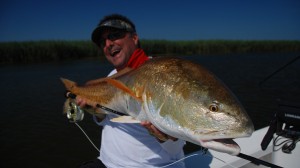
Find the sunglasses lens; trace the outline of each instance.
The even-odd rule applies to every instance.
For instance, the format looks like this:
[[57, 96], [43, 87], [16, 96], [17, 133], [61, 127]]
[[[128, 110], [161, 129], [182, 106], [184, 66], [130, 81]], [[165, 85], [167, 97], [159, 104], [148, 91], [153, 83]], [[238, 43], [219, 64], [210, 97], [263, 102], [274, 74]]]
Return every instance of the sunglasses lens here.
[[110, 33], [107, 37], [107, 39], [114, 41], [115, 40], [123, 38], [125, 36], [126, 32], [116, 32], [114, 33]]
[[100, 42], [101, 46], [104, 47], [105, 45], [106, 39], [113, 41], [114, 41], [118, 39], [124, 38], [126, 34], [126, 32], [124, 31], [119, 31], [117, 32], [112, 32], [108, 34], [106, 38], [102, 38]]

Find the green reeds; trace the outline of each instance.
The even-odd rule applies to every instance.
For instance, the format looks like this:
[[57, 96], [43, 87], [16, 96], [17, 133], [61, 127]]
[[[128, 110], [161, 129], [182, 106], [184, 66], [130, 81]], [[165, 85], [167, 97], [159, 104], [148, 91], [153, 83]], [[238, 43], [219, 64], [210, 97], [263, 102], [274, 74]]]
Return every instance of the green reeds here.
[[285, 52], [295, 52], [300, 51], [300, 41], [249, 41], [235, 40], [237, 41], [229, 40], [209, 40], [187, 41], [176, 41], [154, 40], [142, 40], [142, 46], [148, 53], [157, 54], [165, 54], [188, 55], [211, 55], [220, 54], [243, 53], [264, 53]]
[[[148, 55], [171, 55], [175, 56], [178, 55], [209, 55], [221, 54], [242, 53], [264, 53], [287, 52], [300, 52], [300, 41], [264, 41], [222, 40], [206, 40], [184, 41], [153, 40], [141, 40], [142, 47]], [[88, 41], [33, 41], [31, 42], [10, 42], [0, 43], [0, 63], [3, 64], [28, 63], [34, 63], [54, 61], [59, 61], [71, 59], [79, 59], [97, 57], [104, 59], [102, 51], [95, 46], [92, 42]]]
[[54, 61], [58, 61], [70, 59], [78, 59], [91, 57], [95, 57], [101, 51], [96, 48], [92, 42], [84, 41], [33, 41], [29, 42], [14, 42], [0, 43], [0, 63], [9, 63], [7, 64], [16, 63], [34, 63]]

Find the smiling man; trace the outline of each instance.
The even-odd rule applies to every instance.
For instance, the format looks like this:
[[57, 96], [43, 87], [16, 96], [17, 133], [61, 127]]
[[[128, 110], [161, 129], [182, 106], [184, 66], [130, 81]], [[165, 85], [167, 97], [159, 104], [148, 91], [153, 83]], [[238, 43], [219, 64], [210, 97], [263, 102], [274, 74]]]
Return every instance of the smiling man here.
[[[131, 124], [111, 122], [110, 120], [117, 116], [113, 115], [107, 115], [102, 117], [94, 116], [94, 120], [98, 125], [103, 126], [100, 155], [96, 160], [84, 163], [80, 168], [97, 167], [106, 167], [115, 168], [124, 167], [129, 168], [134, 167], [147, 168], [160, 167], [168, 165], [184, 157], [183, 148], [185, 142], [181, 140], [171, 137], [161, 132], [150, 123], [146, 121], [139, 124]], [[136, 31], [135, 26], [129, 19], [121, 15], [113, 14], [103, 18], [95, 29], [92, 34], [92, 41], [101, 49], [102, 49], [106, 58], [115, 68], [109, 75], [111, 75], [127, 67], [133, 68], [137, 68], [149, 59], [149, 58], [140, 47], [139, 38]], [[178, 162], [169, 167], [176, 168], [185, 168], [184, 162]], [[83, 99], [77, 98], [77, 104], [84, 108], [87, 102]]]

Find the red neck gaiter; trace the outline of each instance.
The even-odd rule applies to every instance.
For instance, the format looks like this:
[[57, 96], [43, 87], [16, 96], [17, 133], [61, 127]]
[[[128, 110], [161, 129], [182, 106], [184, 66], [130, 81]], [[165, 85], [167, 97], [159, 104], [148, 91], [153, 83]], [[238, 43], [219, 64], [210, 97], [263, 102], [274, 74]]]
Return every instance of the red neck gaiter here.
[[[135, 50], [129, 60], [126, 66], [131, 68], [135, 69], [142, 65], [143, 63], [149, 59], [148, 57], [142, 49], [139, 48]], [[117, 69], [118, 72], [121, 69]]]

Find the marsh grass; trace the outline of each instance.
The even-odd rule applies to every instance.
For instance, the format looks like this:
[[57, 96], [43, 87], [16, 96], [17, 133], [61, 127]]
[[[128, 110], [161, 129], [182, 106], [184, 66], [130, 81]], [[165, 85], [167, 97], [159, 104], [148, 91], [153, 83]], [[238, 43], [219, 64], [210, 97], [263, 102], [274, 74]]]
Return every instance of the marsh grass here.
[[[263, 53], [286, 52], [295, 52], [300, 51], [300, 41], [258, 41], [226, 40], [206, 40], [184, 41], [153, 40], [141, 40], [142, 47], [148, 55], [206, 55], [226, 54], [237, 53]], [[3, 64], [30, 63], [35, 63], [66, 60], [71, 59], [79, 59], [95, 57], [99, 57], [100, 59], [104, 59], [103, 54], [92, 42], [88, 41], [30, 41], [28, 42], [4, 42], [0, 43], [0, 63]]]
[[78, 59], [90, 57], [94, 57], [99, 55], [97, 48], [91, 42], [83, 41], [33, 41], [29, 42], [18, 42], [0, 43], [0, 63], [6, 63], [10, 64], [19, 63], [36, 63], [54, 61], [60, 61], [70, 59]]

